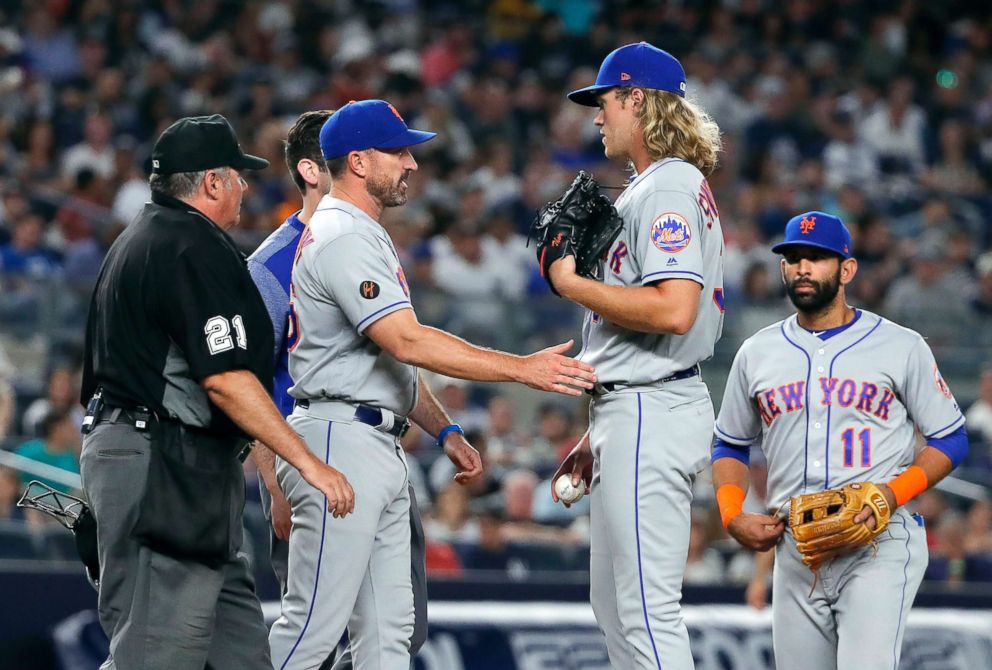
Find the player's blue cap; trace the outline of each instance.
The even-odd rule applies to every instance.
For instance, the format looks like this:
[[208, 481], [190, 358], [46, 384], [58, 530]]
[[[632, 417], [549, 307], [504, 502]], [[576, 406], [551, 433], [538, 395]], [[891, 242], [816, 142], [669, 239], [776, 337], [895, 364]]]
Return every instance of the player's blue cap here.
[[353, 101], [340, 108], [325, 121], [319, 135], [319, 143], [324, 160], [328, 160], [346, 155], [352, 151], [360, 151], [370, 149], [395, 149], [412, 146], [425, 142], [435, 137], [436, 133], [409, 129], [398, 111], [388, 102], [381, 100], [364, 100], [357, 102]]
[[824, 249], [837, 254], [846, 259], [852, 258], [852, 238], [850, 232], [840, 218], [820, 211], [811, 211], [794, 217], [786, 224], [785, 239], [771, 248], [774, 253], [782, 253], [788, 248], [794, 246], [809, 246]]
[[576, 103], [587, 106], [597, 106], [597, 95], [610, 88], [631, 86], [672, 92], [684, 98], [686, 87], [686, 75], [681, 63], [672, 55], [645, 42], [622, 46], [610, 53], [604, 60], [599, 71], [595, 84], [572, 92], [567, 95], [568, 99]]

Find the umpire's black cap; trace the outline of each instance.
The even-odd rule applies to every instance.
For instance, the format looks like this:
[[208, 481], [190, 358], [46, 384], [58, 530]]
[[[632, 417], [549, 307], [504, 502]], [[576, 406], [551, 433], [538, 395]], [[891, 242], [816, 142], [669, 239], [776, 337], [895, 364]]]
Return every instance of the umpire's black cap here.
[[256, 170], [266, 168], [270, 163], [263, 158], [243, 153], [234, 130], [226, 118], [218, 113], [210, 116], [187, 117], [180, 119], [167, 128], [156, 141], [152, 151], [152, 173], [162, 175], [186, 172], [196, 172], [221, 167], [232, 167], [239, 170], [249, 169]]

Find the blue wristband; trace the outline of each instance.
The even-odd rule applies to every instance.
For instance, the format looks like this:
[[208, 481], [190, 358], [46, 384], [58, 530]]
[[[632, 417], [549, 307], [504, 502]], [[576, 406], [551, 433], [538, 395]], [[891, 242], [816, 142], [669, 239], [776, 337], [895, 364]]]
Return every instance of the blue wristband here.
[[464, 431], [460, 425], [456, 423], [447, 426], [441, 430], [437, 437], [437, 444], [442, 447], [447, 436], [452, 432], [456, 432], [464, 436]]

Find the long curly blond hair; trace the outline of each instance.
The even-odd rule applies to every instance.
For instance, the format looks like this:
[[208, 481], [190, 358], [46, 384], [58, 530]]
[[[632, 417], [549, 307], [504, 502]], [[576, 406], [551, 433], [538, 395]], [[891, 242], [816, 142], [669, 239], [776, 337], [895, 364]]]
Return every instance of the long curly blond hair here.
[[[719, 127], [701, 107], [691, 100], [667, 91], [641, 88], [645, 96], [645, 103], [640, 109], [638, 117], [646, 146], [653, 161], [668, 157], [681, 158], [697, 167], [705, 176], [709, 176], [716, 167], [722, 144]], [[630, 97], [633, 87], [620, 87], [615, 90], [617, 98], [622, 102]]]

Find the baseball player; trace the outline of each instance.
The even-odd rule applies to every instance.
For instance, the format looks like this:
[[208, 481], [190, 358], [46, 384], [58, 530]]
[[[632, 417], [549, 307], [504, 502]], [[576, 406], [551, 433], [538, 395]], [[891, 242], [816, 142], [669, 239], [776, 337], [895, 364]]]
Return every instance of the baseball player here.
[[[907, 616], [929, 560], [922, 518], [908, 513], [902, 505], [946, 476], [966, 456], [968, 444], [962, 415], [924, 339], [915, 332], [845, 302], [845, 288], [857, 274], [850, 233], [839, 218], [820, 212], [807, 212], [787, 222], [785, 240], [772, 249], [783, 256], [781, 274], [797, 314], [763, 329], [744, 342], [733, 362], [715, 432], [713, 479], [727, 532], [745, 546], [759, 551], [775, 546], [773, 586], [773, 642], [778, 669], [897, 668]], [[768, 504], [771, 511], [784, 507], [791, 497], [866, 481], [878, 484], [892, 513], [887, 532], [878, 535], [876, 547], [862, 546], [820, 565], [812, 592], [813, 576], [803, 563], [792, 533], [777, 516], [740, 512], [747, 487], [749, 445], [759, 439], [768, 462]], [[877, 520], [867, 506], [852, 520], [873, 526]], [[916, 429], [926, 438], [926, 446], [916, 455]]]
[[605, 58], [594, 85], [568, 94], [571, 101], [600, 108], [595, 118], [608, 158], [629, 161], [635, 173], [615, 204], [625, 226], [608, 253], [600, 282], [576, 275], [574, 257], [568, 255], [550, 266], [548, 275], [559, 294], [588, 308], [583, 327], [583, 349], [579, 358], [595, 366], [600, 380], [592, 394], [589, 431], [555, 473], [571, 472], [575, 484], [584, 479], [591, 489], [591, 602], [614, 668], [691, 669], [694, 664], [680, 608], [681, 584], [688, 551], [692, 483], [708, 457], [714, 413], [708, 390], [701, 378], [699, 363], [709, 358], [723, 327], [722, 254], [724, 245], [719, 214], [705, 176], [713, 171], [720, 145], [718, 128], [696, 105], [685, 99], [685, 73], [680, 63], [668, 53], [643, 42], [621, 47]]
[[[284, 223], [265, 240], [248, 260], [248, 268], [263, 298], [273, 324], [276, 345], [275, 354], [276, 365], [273, 386], [274, 401], [286, 417], [293, 412], [293, 398], [287, 393], [292, 384], [288, 366], [287, 330], [292, 263], [301, 235], [323, 196], [331, 191], [331, 178], [321, 154], [319, 143], [320, 129], [332, 110], [304, 112], [289, 131], [285, 148], [286, 163], [303, 197], [303, 208], [289, 216]], [[272, 522], [270, 538], [270, 553], [272, 565], [280, 584], [281, 595], [286, 593], [288, 562], [288, 541], [291, 525], [291, 513], [287, 502], [276, 481], [273, 453], [263, 446], [257, 445], [253, 453], [260, 474], [260, 491], [263, 509]], [[414, 590], [415, 618], [414, 634], [411, 640], [411, 655], [415, 655], [427, 637], [425, 545], [423, 530], [418, 505], [411, 485], [409, 493], [411, 500], [410, 513], [412, 548], [411, 578]], [[338, 670], [349, 670], [353, 666], [350, 646], [334, 661], [334, 654], [321, 666]]]
[[352, 102], [332, 114], [320, 131], [320, 147], [333, 181], [332, 193], [322, 199], [301, 237], [292, 273], [289, 342], [290, 393], [296, 400], [290, 422], [319, 457], [343, 469], [356, 491], [355, 514], [341, 519], [328, 514], [323, 496], [280, 459], [275, 462], [278, 481], [292, 508], [287, 591], [280, 616], [269, 632], [274, 668], [315, 668], [335, 646], [347, 625], [356, 667], [373, 670], [409, 670], [414, 611], [411, 583], [410, 506], [405, 455], [399, 443], [411, 420], [437, 439], [457, 468], [456, 481], [467, 483], [482, 475], [481, 459], [424, 384], [418, 366], [455, 377], [491, 381], [519, 381], [535, 388], [579, 395], [596, 381], [590, 365], [562, 356], [570, 342], [524, 357], [479, 348], [437, 329], [421, 326], [414, 314], [403, 269], [387, 232], [377, 222], [385, 208], [405, 205], [408, 179], [417, 166], [409, 147], [431, 140], [434, 134], [409, 129], [397, 111], [383, 100]]

